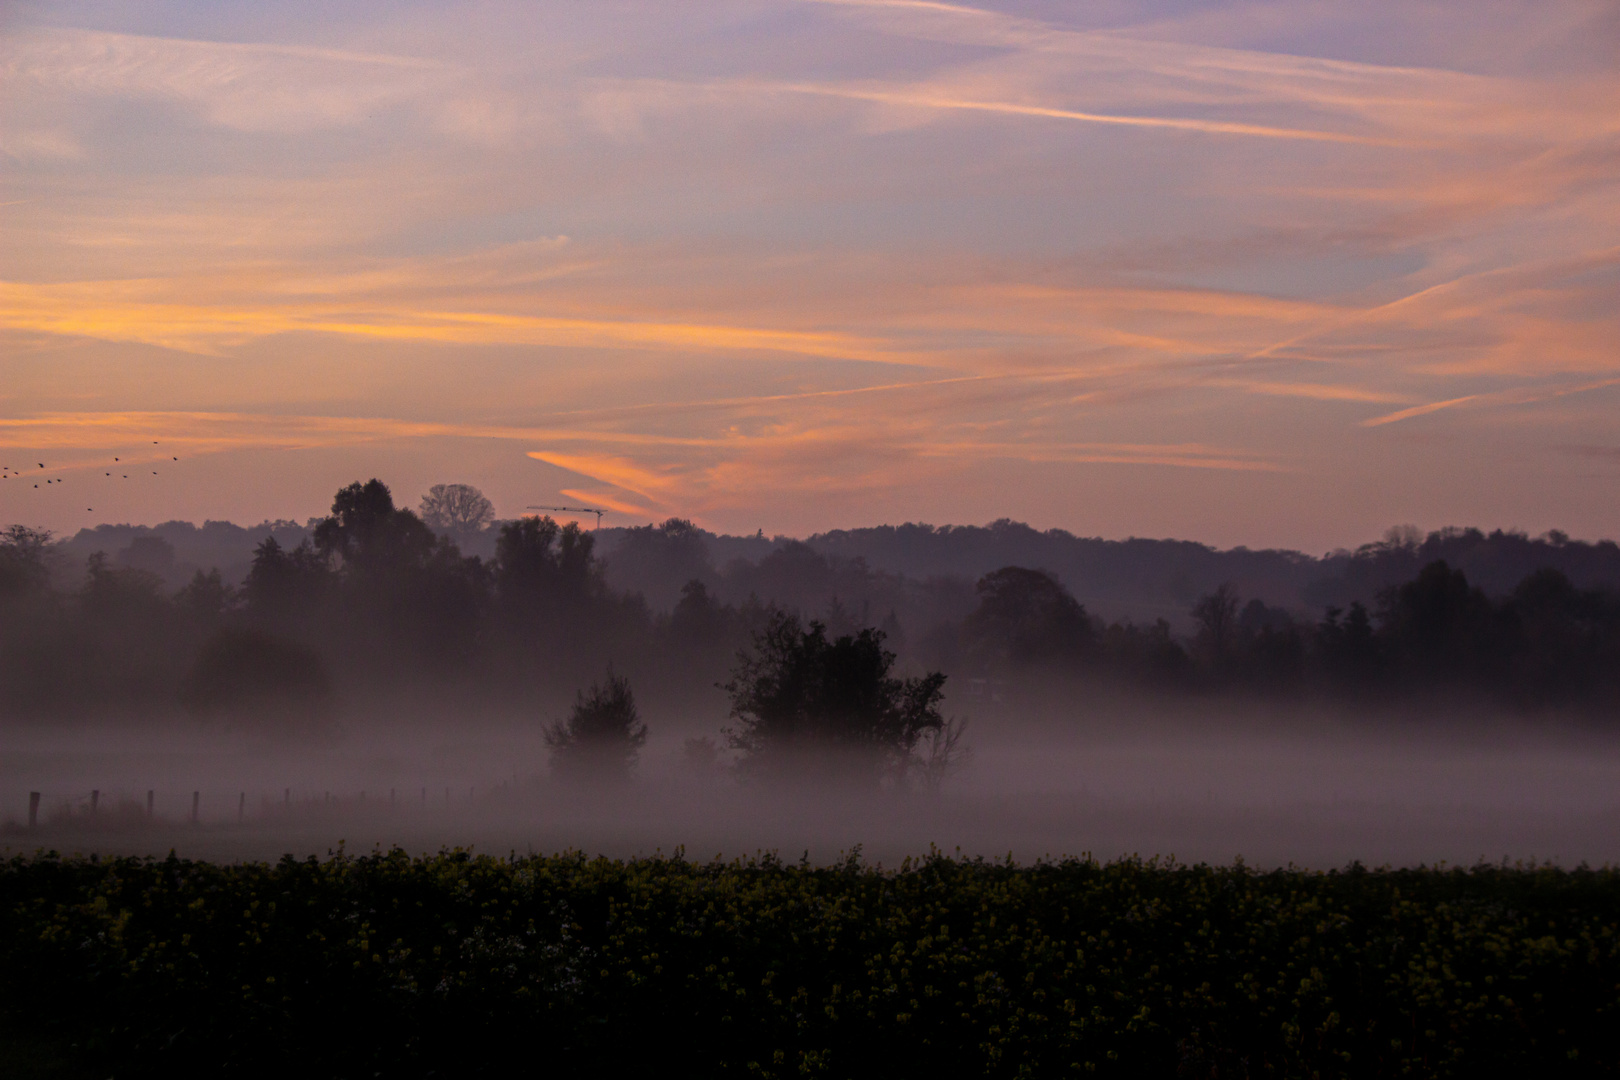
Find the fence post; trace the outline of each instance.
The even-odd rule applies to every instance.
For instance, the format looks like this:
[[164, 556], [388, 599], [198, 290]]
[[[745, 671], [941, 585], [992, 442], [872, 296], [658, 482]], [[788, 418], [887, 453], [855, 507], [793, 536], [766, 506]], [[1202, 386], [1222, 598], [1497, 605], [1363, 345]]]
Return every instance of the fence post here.
[[199, 819], [200, 791], [194, 791], [193, 795], [190, 818], [191, 824], [197, 824]]
[[91, 817], [97, 816], [99, 803], [99, 789], [93, 789], [91, 793], [90, 807]]
[[239, 796], [238, 819], [239, 823], [243, 822], [245, 818], [245, 792], [241, 792]]
[[153, 818], [154, 814], [154, 808], [155, 794], [154, 790], [149, 789], [146, 795], [146, 813], [149, 820]]
[[38, 814], [41, 798], [41, 793], [36, 791], [31, 791], [29, 798], [29, 811], [28, 824], [30, 829], [37, 827], [38, 819]]

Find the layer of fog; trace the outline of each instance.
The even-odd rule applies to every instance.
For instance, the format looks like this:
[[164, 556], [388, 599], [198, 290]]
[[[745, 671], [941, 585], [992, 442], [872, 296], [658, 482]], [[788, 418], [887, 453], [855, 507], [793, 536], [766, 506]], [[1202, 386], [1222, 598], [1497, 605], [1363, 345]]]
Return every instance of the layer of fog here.
[[[0, 732], [0, 847], [13, 854], [37, 849], [252, 860], [400, 846], [414, 853], [459, 846], [501, 855], [574, 849], [617, 857], [682, 850], [693, 860], [775, 851], [786, 860], [830, 861], [859, 844], [866, 859], [888, 865], [930, 849], [994, 857], [1174, 855], [1179, 861], [1303, 866], [1469, 864], [1484, 860], [1620, 863], [1620, 739], [1457, 716], [1451, 726], [1293, 714], [1233, 716], [1191, 706], [1171, 717], [1161, 708], [1123, 704], [1081, 726], [1059, 714], [1034, 723], [983, 715], [971, 727], [972, 758], [939, 792], [792, 788], [693, 768], [682, 742], [707, 720], [655, 724], [633, 782], [601, 790], [551, 779], [539, 724], [439, 719], [350, 728], [320, 746], [294, 745], [183, 726], [160, 729], [20, 727]], [[30, 791], [41, 792], [38, 826], [25, 824]], [[195, 791], [199, 820], [189, 821]]]

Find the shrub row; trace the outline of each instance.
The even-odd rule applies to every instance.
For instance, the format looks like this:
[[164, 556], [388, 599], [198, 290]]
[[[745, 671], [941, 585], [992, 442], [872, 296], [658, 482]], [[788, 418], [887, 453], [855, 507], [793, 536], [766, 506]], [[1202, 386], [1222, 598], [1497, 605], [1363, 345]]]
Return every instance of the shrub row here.
[[1493, 867], [1319, 872], [1071, 859], [1027, 865], [932, 856], [886, 872], [851, 857], [835, 866], [788, 865], [773, 857], [702, 865], [677, 857], [614, 861], [577, 855], [500, 859], [457, 851], [422, 858], [395, 852], [231, 866], [181, 860], [16, 857], [0, 865], [0, 1022], [72, 1045], [81, 1058], [128, 1075], [479, 1075], [527, 1062], [525, 1071], [563, 1077], [632, 1068], [715, 1076], [1337, 1076], [1611, 1075], [1620, 1064], [1620, 871]]

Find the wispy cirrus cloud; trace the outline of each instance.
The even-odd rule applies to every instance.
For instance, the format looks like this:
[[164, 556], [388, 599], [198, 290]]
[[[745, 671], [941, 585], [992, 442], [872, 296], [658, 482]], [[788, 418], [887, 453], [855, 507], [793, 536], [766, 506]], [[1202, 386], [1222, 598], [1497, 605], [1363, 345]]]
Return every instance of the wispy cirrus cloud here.
[[396, 305], [354, 306], [315, 302], [298, 305], [262, 303], [254, 306], [190, 305], [138, 298], [150, 282], [97, 282], [55, 286], [0, 281], [0, 324], [16, 329], [148, 343], [203, 353], [253, 337], [302, 332], [382, 339], [467, 344], [521, 344], [576, 348], [618, 348], [784, 352], [814, 356], [906, 362], [902, 352], [883, 353], [873, 344], [848, 335], [755, 327], [556, 317], [497, 312], [416, 310]]
[[739, 89], [826, 96], [906, 108], [998, 114], [1008, 116], [1212, 134], [1339, 143], [1380, 144], [1380, 139], [1337, 132], [1249, 123], [1170, 116], [1110, 114], [1040, 104], [980, 99], [925, 89], [907, 90], [807, 84], [776, 83], [772, 84], [743, 84]]
[[[1046, 19], [929, 0], [766, 1], [687, 12], [642, 9], [636, 18], [498, 3], [382, 19], [337, 10], [298, 26], [217, 18], [75, 29], [14, 23], [0, 37], [0, 140], [10, 193], [0, 208], [0, 331], [8, 350], [6, 444], [71, 454], [151, 430], [207, 453], [379, 453], [438, 439], [448, 463], [499, 460], [623, 511], [808, 516], [905, 505], [944, 521], [996, 517], [1019, 506], [1129, 532], [1156, 514], [1241, 524], [1305, 514], [1428, 517], [1396, 506], [1387, 477], [1450, 499], [1495, 451], [1526, 471], [1513, 505], [1542, 506], [1568, 489], [1537, 447], [1612, 443], [1601, 405], [1620, 358], [1620, 77], [1596, 58], [1594, 15], [1578, 5], [1344, 9], [1290, 2], [1165, 16], [1150, 5], [1050, 8]], [[1244, 494], [1204, 518], [1191, 510], [1210, 486]]]
[[1361, 427], [1378, 427], [1461, 406], [1518, 406], [1542, 403], [1576, 395], [1590, 393], [1620, 385], [1620, 377], [1595, 381], [1511, 388], [1487, 393], [1473, 394], [1446, 400], [1421, 404], [1361, 421]]
[[452, 66], [435, 59], [296, 45], [176, 39], [72, 29], [40, 28], [0, 40], [0, 73], [15, 90], [24, 87], [81, 96], [171, 101], [193, 108], [215, 124], [247, 131], [288, 132], [355, 125], [380, 109], [436, 96], [459, 74]]

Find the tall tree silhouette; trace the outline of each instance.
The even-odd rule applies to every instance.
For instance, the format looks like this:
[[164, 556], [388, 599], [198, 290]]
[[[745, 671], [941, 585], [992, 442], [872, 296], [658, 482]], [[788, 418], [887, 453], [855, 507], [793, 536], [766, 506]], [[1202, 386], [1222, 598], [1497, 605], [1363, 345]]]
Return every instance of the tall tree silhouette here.
[[1239, 598], [1230, 583], [1223, 583], [1211, 593], [1200, 598], [1190, 612], [1198, 628], [1197, 645], [1214, 670], [1221, 675], [1228, 673], [1233, 663], [1238, 627]]
[[0, 532], [0, 601], [43, 591], [47, 587], [50, 575], [48, 559], [52, 535], [48, 530], [35, 529], [20, 525], [13, 525]]
[[716, 577], [703, 535], [689, 520], [671, 517], [661, 525], [630, 528], [621, 533], [617, 546], [603, 557], [605, 578], [615, 589], [642, 594], [655, 609], [667, 610], [677, 602], [679, 591], [690, 581], [699, 581], [707, 587], [713, 585]]
[[307, 540], [289, 551], [271, 535], [255, 546], [253, 560], [242, 590], [243, 601], [249, 614], [261, 622], [284, 624], [306, 620], [318, 614], [334, 582], [330, 561]]
[[884, 649], [882, 631], [867, 629], [831, 641], [818, 621], [803, 627], [797, 617], [777, 611], [753, 640], [753, 650], [742, 653], [725, 689], [731, 698], [731, 717], [738, 723], [726, 733], [733, 747], [744, 752], [744, 768], [775, 773], [842, 773], [872, 779], [904, 770], [921, 735], [944, 726], [939, 708], [946, 676], [938, 672], [902, 680], [889, 675], [896, 656]]
[[1092, 654], [1096, 645], [1094, 628], [1083, 606], [1051, 575], [1041, 570], [1006, 566], [983, 577], [976, 586], [979, 604], [966, 620], [965, 629], [978, 655], [990, 666], [1072, 666]]
[[606, 780], [626, 778], [647, 738], [647, 727], [642, 721], [628, 680], [614, 673], [610, 666], [603, 680], [592, 685], [588, 693], [579, 691], [568, 719], [554, 722], [545, 731], [545, 742], [551, 752], [553, 770], [561, 775], [573, 778]]
[[1470, 585], [1465, 574], [1439, 559], [1425, 566], [1414, 580], [1385, 592], [1380, 614], [1381, 632], [1402, 675], [1417, 683], [1458, 682], [1473, 679], [1492, 681], [1499, 672], [1496, 652], [1502, 636], [1492, 604], [1482, 591]]
[[420, 519], [432, 529], [459, 539], [464, 539], [482, 531], [490, 525], [495, 516], [493, 504], [479, 489], [470, 484], [434, 484], [423, 497], [419, 509]]
[[340, 490], [334, 498], [331, 514], [315, 527], [313, 540], [317, 549], [330, 557], [335, 557], [348, 574], [382, 572], [425, 563], [435, 547], [435, 535], [412, 512], [395, 508], [390, 490], [381, 480], [373, 479], [363, 484], [355, 482]]

